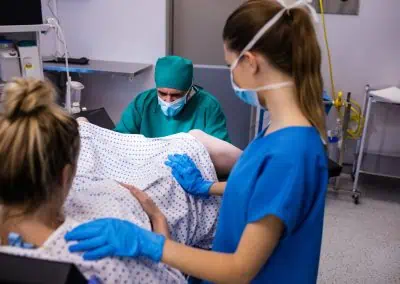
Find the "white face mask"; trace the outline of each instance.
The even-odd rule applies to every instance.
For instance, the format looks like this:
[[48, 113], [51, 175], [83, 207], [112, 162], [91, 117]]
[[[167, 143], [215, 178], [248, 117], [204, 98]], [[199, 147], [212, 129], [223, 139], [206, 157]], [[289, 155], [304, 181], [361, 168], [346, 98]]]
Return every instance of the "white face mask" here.
[[261, 91], [268, 90], [274, 90], [290, 86], [294, 85], [293, 84], [293, 82], [287, 81], [289, 82], [285, 82], [279, 83], [266, 85], [262, 87], [254, 89], [243, 89], [237, 86], [233, 78], [233, 69], [231, 69], [231, 78], [232, 86], [236, 95], [243, 101], [246, 103], [251, 105], [255, 107], [259, 107], [263, 109], [265, 109], [265, 107], [260, 104], [257, 93]]
[[264, 107], [260, 104], [257, 93], [261, 91], [270, 90], [274, 90], [294, 85], [293, 82], [289, 81], [272, 84], [267, 85], [253, 89], [242, 89], [235, 83], [233, 75], [233, 71], [238, 65], [240, 60], [244, 55], [247, 51], [251, 50], [258, 41], [287, 11], [293, 8], [304, 6], [310, 10], [313, 17], [316, 22], [318, 22], [318, 16], [314, 8], [309, 4], [313, 1], [309, 0], [298, 0], [293, 4], [288, 6], [281, 0], [277, 0], [284, 8], [279, 12], [269, 21], [264, 25], [254, 37], [247, 45], [233, 63], [230, 68], [231, 74], [231, 78], [232, 86], [236, 94], [240, 99], [246, 103], [256, 107], [260, 107], [264, 109]]
[[171, 117], [175, 116], [182, 110], [186, 103], [188, 94], [187, 96], [187, 93], [185, 96], [172, 102], [167, 102], [163, 101], [158, 95], [158, 102], [160, 106], [162, 111], [167, 117]]
[[172, 102], [167, 102], [163, 101], [157, 94], [158, 100], [158, 104], [160, 105], [161, 109], [165, 116], [170, 117], [176, 116], [179, 112], [181, 112], [184, 107], [186, 104], [189, 98], [189, 96], [193, 88], [192, 86], [188, 91], [183, 97], [176, 100]]

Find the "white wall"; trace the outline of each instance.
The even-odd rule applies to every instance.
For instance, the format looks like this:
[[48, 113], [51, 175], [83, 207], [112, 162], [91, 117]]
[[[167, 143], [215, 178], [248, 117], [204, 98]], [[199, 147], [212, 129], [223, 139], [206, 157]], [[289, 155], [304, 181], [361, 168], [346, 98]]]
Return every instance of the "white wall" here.
[[[91, 59], [131, 62], [152, 63], [159, 57], [166, 53], [166, 0], [120, 0], [116, 1], [112, 0], [57, 0], [58, 12], [58, 16], [64, 31], [66, 38], [70, 55], [73, 57], [87, 57]], [[48, 0], [42, 0], [46, 16], [49, 14], [46, 7]], [[46, 45], [50, 45], [46, 41]]]
[[96, 59], [118, 61], [152, 63], [159, 57], [165, 54], [166, 50], [166, 1], [164, 0], [85, 0], [58, 0], [59, 17], [64, 27], [70, 53], [74, 57], [80, 57], [85, 56], [91, 59]]
[[[399, 21], [400, 1], [396, 0], [362, 0], [360, 8], [360, 16], [354, 16], [326, 15], [328, 33], [332, 56], [336, 85], [337, 89], [340, 89], [353, 92], [359, 100], [362, 97], [361, 92], [365, 84], [380, 85], [378, 86], [400, 84], [400, 55], [400, 42]], [[327, 61], [325, 59], [323, 67], [326, 86], [329, 86]]]

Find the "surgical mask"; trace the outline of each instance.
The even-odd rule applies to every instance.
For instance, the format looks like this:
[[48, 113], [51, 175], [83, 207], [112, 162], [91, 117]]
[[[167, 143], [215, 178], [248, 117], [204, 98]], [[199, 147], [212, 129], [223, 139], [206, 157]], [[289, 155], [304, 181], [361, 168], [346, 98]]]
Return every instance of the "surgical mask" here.
[[172, 102], [167, 102], [163, 101], [158, 95], [158, 102], [160, 106], [162, 111], [167, 117], [171, 117], [175, 116], [182, 110], [186, 103], [189, 92], [185, 96]]
[[237, 96], [244, 102], [255, 107], [259, 107], [263, 109], [267, 109], [265, 107], [260, 104], [257, 93], [261, 91], [268, 90], [274, 90], [290, 86], [294, 85], [293, 84], [293, 82], [285, 82], [273, 84], [266, 85], [262, 87], [254, 89], [243, 89], [237, 86], [235, 82], [234, 83], [233, 73], [233, 69], [231, 69], [231, 78], [232, 86], [236, 95]]
[[289, 81], [272, 84], [267, 85], [253, 89], [247, 89], [241, 88], [235, 83], [233, 73], [234, 69], [238, 66], [240, 60], [244, 55], [247, 51], [251, 50], [254, 46], [260, 39], [285, 13], [291, 9], [303, 6], [307, 7], [310, 11], [315, 21], [318, 22], [318, 17], [315, 9], [309, 4], [313, 1], [309, 0], [298, 0], [293, 4], [288, 6], [281, 0], [277, 0], [284, 8], [279, 12], [259, 30], [259, 31], [247, 45], [232, 64], [230, 69], [232, 86], [236, 95], [243, 101], [248, 104], [253, 106], [258, 107], [265, 109], [260, 103], [258, 97], [258, 92], [262, 91], [279, 89], [293, 85], [293, 82]]

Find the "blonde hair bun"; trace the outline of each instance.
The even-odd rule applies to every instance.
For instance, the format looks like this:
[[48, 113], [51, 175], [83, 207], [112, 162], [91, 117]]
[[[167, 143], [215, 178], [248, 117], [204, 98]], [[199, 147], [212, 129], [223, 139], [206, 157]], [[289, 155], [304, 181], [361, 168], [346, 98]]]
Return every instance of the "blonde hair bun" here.
[[[68, 172], [68, 187], [71, 183], [77, 164], [80, 145], [79, 126], [76, 120], [61, 108], [56, 102], [56, 92], [50, 83], [33, 79], [20, 79], [13, 79], [6, 87], [3, 98], [3, 109], [0, 113], [0, 207], [7, 208], [18, 208], [22, 215], [30, 214], [49, 204], [60, 206], [59, 202], [65, 198], [65, 188], [64, 171], [67, 165], [71, 166]], [[0, 228], [5, 215], [0, 216]], [[18, 212], [18, 218], [22, 217]]]
[[3, 97], [4, 101], [4, 116], [9, 119], [16, 119], [23, 116], [33, 116], [48, 109], [55, 104], [56, 97], [54, 88], [50, 83], [31, 78], [27, 79], [19, 78], [15, 78], [5, 86]]

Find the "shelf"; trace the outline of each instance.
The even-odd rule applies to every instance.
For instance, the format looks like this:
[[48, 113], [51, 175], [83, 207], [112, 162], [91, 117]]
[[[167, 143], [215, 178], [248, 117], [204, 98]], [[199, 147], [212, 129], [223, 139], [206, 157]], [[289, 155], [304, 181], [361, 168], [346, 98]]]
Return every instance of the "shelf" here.
[[[153, 66], [151, 64], [135, 63], [118, 62], [110, 61], [94, 60], [90, 60], [89, 65], [78, 65], [70, 64], [69, 67], [71, 73], [90, 73], [101, 72], [132, 75], [135, 76]], [[53, 63], [48, 63], [44, 62], [43, 65], [45, 71], [66, 72], [65, 64]]]
[[396, 87], [390, 87], [392, 88], [388, 88], [380, 90], [375, 90], [370, 92], [370, 96], [372, 96], [375, 102], [383, 103], [396, 104], [400, 104], [400, 89]]
[[41, 24], [43, 25], [27, 25], [7, 26], [0, 26], [0, 33], [14, 33], [33, 32], [44, 32], [50, 29], [51, 27], [52, 26], [45, 24]]
[[373, 96], [373, 98], [372, 103], [381, 104], [387, 104], [396, 105], [400, 105], [400, 102], [398, 102], [382, 99], [384, 98], [378, 98], [380, 97]]
[[395, 178], [400, 178], [400, 157], [392, 156], [387, 156], [379, 154], [368, 153], [364, 153], [363, 159], [360, 172], [365, 174], [381, 176]]

